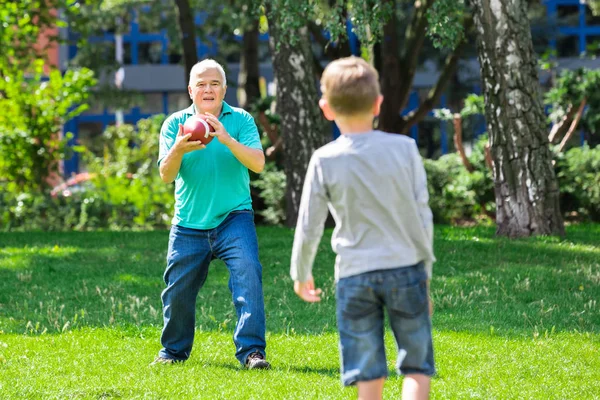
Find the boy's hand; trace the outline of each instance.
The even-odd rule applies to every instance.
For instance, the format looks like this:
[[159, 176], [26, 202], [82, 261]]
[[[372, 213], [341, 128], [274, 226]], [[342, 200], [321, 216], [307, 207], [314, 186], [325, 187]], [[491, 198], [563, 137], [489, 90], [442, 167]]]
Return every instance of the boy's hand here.
[[314, 289], [314, 281], [311, 276], [307, 281], [303, 282], [295, 281], [294, 284], [294, 290], [297, 295], [302, 299], [307, 302], [318, 302], [321, 300], [320, 295], [322, 291], [320, 288]]

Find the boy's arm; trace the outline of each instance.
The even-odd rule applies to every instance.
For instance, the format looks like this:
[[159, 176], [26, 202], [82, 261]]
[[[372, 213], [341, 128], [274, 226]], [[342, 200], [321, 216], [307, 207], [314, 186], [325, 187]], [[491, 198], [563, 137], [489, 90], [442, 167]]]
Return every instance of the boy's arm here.
[[310, 161], [307, 172], [302, 193], [292, 252], [290, 274], [295, 283], [295, 292], [306, 301], [318, 301], [318, 294], [321, 289], [315, 289], [312, 277], [312, 269], [317, 249], [323, 233], [324, 223], [327, 217], [327, 195], [324, 183], [323, 174], [318, 157], [313, 156]]
[[[433, 248], [433, 216], [428, 203], [429, 199], [426, 174], [421, 156], [415, 142], [414, 147], [414, 174], [415, 172], [414, 187], [415, 195], [421, 221], [426, 233], [431, 248]], [[432, 274], [432, 265], [434, 260], [425, 260], [425, 266], [429, 280]]]

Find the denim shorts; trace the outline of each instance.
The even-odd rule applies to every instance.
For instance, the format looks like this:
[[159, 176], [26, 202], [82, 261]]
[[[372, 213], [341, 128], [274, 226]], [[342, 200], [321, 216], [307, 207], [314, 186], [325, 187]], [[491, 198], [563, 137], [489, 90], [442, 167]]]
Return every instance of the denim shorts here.
[[384, 341], [384, 308], [388, 315], [397, 346], [397, 357], [396, 368], [400, 374], [421, 374], [432, 376], [435, 372], [430, 318], [426, 282], [427, 278], [423, 262], [412, 266], [369, 272], [340, 279], [337, 284], [336, 292], [337, 304], [337, 317], [340, 341], [342, 383], [347, 386], [352, 385], [359, 381], [368, 381], [388, 376], [388, 372]]

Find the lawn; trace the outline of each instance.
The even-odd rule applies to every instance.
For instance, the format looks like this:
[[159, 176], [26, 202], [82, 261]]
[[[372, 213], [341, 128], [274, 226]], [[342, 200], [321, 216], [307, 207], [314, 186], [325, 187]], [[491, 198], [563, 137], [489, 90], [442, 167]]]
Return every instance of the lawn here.
[[[167, 232], [0, 233], [0, 399], [200, 398], [211, 399], [339, 399], [355, 397], [355, 389], [340, 386], [333, 275], [333, 254], [329, 245], [330, 230], [321, 244], [314, 272], [316, 281], [324, 290], [324, 300], [318, 304], [305, 304], [294, 295], [288, 272], [293, 231], [284, 228], [258, 227], [263, 266], [268, 338], [268, 358], [274, 366], [271, 371], [246, 371], [238, 368], [231, 336], [236, 317], [227, 287], [228, 272], [222, 263], [214, 263], [198, 299], [196, 342], [190, 359], [185, 364], [172, 366], [148, 366], [160, 348], [162, 277], [167, 240]], [[600, 225], [568, 226], [566, 239], [540, 238], [514, 241], [494, 238], [494, 228], [469, 228], [437, 227], [435, 235], [436, 256], [432, 293], [435, 304], [434, 341], [438, 374], [432, 381], [432, 399], [600, 399]], [[394, 354], [392, 337], [388, 331], [388, 361], [392, 377], [386, 383], [385, 398], [399, 398], [402, 379], [393, 373]]]

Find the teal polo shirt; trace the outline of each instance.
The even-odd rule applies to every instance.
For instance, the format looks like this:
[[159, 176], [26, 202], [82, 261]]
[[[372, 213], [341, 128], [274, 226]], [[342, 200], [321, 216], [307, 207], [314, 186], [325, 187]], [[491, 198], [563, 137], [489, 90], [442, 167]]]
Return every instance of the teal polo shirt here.
[[[180, 169], [175, 181], [175, 210], [172, 224], [195, 229], [214, 229], [234, 210], [252, 210], [248, 170], [233, 154], [229, 149], [215, 138], [202, 150], [193, 151], [184, 155]], [[228, 133], [240, 143], [250, 148], [262, 150], [259, 133], [253, 117], [243, 109], [230, 106], [223, 101], [221, 113], [218, 118]], [[193, 105], [188, 108], [174, 113], [165, 120], [161, 128], [158, 164], [164, 159], [175, 142], [180, 124], [184, 124], [189, 117], [196, 113]]]

